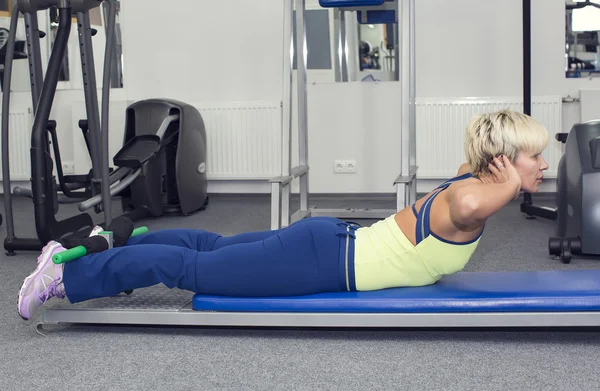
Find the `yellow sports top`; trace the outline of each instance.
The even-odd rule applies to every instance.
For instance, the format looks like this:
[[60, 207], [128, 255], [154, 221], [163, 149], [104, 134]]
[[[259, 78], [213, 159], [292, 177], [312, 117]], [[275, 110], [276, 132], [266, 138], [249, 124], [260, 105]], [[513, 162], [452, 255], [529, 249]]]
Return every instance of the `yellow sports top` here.
[[407, 286], [420, 286], [433, 284], [444, 276], [455, 273], [463, 269], [472, 256], [480, 241], [481, 235], [469, 242], [454, 242], [446, 240], [438, 236], [429, 229], [429, 217], [431, 205], [436, 196], [453, 182], [471, 177], [471, 174], [466, 174], [450, 180], [439, 186], [424, 204], [418, 213], [413, 205], [413, 211], [417, 218], [416, 232], [417, 244], [413, 245], [404, 234], [396, 222], [393, 215], [368, 227], [361, 227], [356, 231], [354, 264], [355, 268], [356, 290], [361, 291], [374, 290]]

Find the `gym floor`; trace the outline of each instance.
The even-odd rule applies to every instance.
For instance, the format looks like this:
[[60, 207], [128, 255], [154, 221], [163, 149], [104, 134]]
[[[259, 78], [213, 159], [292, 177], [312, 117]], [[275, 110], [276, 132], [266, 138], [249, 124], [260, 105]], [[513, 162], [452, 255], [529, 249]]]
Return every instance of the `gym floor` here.
[[[0, 390], [58, 389], [62, 391], [73, 390], [217, 389], [222, 390], [260, 389], [313, 390], [317, 389], [488, 390], [597, 390], [600, 379], [600, 330], [352, 330], [240, 329], [142, 327], [60, 326], [42, 336], [36, 332], [37, 318], [25, 323], [16, 312], [17, 293], [22, 281], [35, 267], [37, 254], [24, 252], [8, 258], [2, 251], [0, 269], [4, 283], [0, 286], [2, 356], [0, 374]], [[569, 266], [548, 256], [547, 239], [553, 234], [553, 223], [540, 219], [528, 220], [519, 212], [519, 202], [514, 202], [490, 220], [480, 246], [466, 271], [483, 271], [573, 269], [596, 269], [600, 260], [575, 258]], [[212, 195], [208, 209], [189, 217], [171, 217], [137, 223], [153, 230], [171, 228], [200, 228], [228, 235], [269, 228], [269, 196]], [[23, 237], [34, 233], [31, 199], [14, 199], [18, 235]], [[322, 199], [322, 206], [394, 207], [392, 198], [372, 202], [356, 199]], [[75, 214], [75, 205], [62, 205], [59, 217]], [[552, 198], [537, 195], [534, 199], [537, 203], [553, 206]], [[0, 229], [3, 240], [6, 231], [4, 224]]]

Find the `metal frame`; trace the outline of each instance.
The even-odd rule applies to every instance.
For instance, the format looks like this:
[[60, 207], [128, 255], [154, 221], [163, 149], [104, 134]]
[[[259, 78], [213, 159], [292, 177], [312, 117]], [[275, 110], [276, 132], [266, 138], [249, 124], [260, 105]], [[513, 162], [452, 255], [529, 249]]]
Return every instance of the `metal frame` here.
[[130, 296], [122, 295], [117, 297], [96, 299], [74, 305], [56, 302], [43, 309], [38, 328], [48, 325], [69, 324], [139, 325], [178, 326], [262, 327], [367, 328], [419, 328], [496, 327], [600, 327], [600, 311], [589, 311], [489, 312], [391, 313], [347, 312], [257, 312], [199, 311], [193, 310], [191, 304], [193, 294], [186, 291], [170, 289], [162, 285], [141, 289]]
[[[396, 189], [396, 209], [322, 209], [310, 206], [308, 142], [307, 84], [305, 20], [306, 0], [288, 0], [284, 7], [284, 53], [292, 48], [292, 19], [295, 2], [296, 16], [296, 48], [302, 51], [297, 54], [297, 91], [299, 162], [297, 166], [291, 167], [291, 139], [292, 97], [291, 93], [292, 67], [292, 57], [284, 56], [284, 93], [282, 129], [284, 129], [282, 140], [282, 175], [270, 179], [271, 187], [271, 229], [279, 229], [304, 218], [314, 216], [328, 216], [351, 219], [372, 218], [378, 219], [385, 218], [415, 202], [417, 174], [416, 158], [415, 49], [415, 0], [398, 0], [392, 3], [396, 7], [400, 28], [396, 28], [398, 48], [397, 52], [403, 60], [397, 68], [398, 77], [402, 90], [402, 119], [401, 128], [402, 136], [400, 173], [393, 183]], [[346, 8], [342, 10], [335, 9], [335, 37], [336, 45], [342, 45], [343, 52], [336, 50], [335, 68], [337, 81], [348, 80], [348, 65], [345, 40], [345, 11], [356, 11]], [[295, 179], [299, 180], [300, 205], [298, 210], [290, 216], [291, 187]], [[388, 1], [383, 8], [388, 9], [391, 5]]]
[[96, 299], [76, 304], [70, 304], [60, 301], [46, 303], [37, 326], [64, 324], [77, 324], [185, 326], [255, 327], [376, 328], [412, 328], [495, 327], [589, 327], [600, 326], [600, 311], [547, 311], [467, 312], [412, 313], [326, 312], [263, 312], [197, 311], [192, 309], [193, 293], [177, 289], [170, 289], [160, 284], [155, 286], [138, 290], [131, 295], [124, 294], [114, 297]]
[[334, 9], [334, 40], [335, 48], [334, 46], [335, 70], [335, 82], [349, 82], [349, 59], [346, 23], [346, 9]]
[[[523, 53], [523, 113], [527, 115], [531, 116], [532, 112], [531, 66], [531, 0], [522, 0], [522, 9]], [[523, 201], [520, 206], [520, 210], [530, 218], [539, 217], [550, 220], [556, 220], [558, 212], [556, 208], [552, 208], [544, 206], [535, 205], [533, 202], [532, 194], [525, 192]]]
[[86, 312], [67, 310], [48, 311], [39, 326], [65, 323], [76, 324], [148, 325], [169, 326], [269, 327], [362, 328], [462, 328], [513, 327], [517, 328], [532, 327], [600, 327], [600, 312], [554, 312], [470, 313], [281, 313], [221, 312], [208, 312], [196, 311], [186, 308], [175, 312], [166, 310], [150, 311], [133, 310], [129, 311], [92, 311]]

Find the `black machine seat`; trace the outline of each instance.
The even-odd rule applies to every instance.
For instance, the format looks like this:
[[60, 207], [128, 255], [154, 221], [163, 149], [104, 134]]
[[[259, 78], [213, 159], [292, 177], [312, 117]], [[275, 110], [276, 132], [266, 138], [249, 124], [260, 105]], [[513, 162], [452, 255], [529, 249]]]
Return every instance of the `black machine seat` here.
[[113, 160], [115, 165], [121, 167], [136, 168], [140, 167], [155, 156], [159, 151], [161, 147], [161, 138], [156, 135], [140, 135], [133, 138], [116, 154]]
[[179, 115], [173, 114], [165, 117], [155, 134], [142, 134], [133, 136], [115, 156], [113, 159], [114, 164], [119, 167], [138, 168], [143, 165], [158, 154], [161, 149], [164, 135], [171, 123], [179, 120]]

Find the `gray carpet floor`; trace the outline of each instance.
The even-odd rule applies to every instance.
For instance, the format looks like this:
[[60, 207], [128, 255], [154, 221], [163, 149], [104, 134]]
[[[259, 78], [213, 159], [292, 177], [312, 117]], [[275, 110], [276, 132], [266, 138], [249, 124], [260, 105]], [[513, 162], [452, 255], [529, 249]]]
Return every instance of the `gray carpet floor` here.
[[[589, 330], [354, 330], [248, 329], [69, 326], [50, 331], [44, 337], [36, 332], [37, 318], [25, 323], [16, 313], [17, 292], [24, 277], [34, 269], [37, 254], [24, 252], [9, 258], [2, 252], [0, 256], [0, 270], [3, 282], [0, 286], [1, 355], [0, 382], [1, 390], [241, 390], [593, 390], [600, 388], [600, 332]], [[575, 259], [569, 266], [547, 256], [547, 239], [553, 232], [553, 223], [541, 219], [527, 220], [519, 211], [516, 201], [489, 221], [482, 243], [466, 270], [479, 271], [573, 269], [596, 269], [600, 263], [593, 259]], [[192, 216], [167, 218], [140, 222], [153, 230], [177, 227], [201, 228], [227, 235], [269, 228], [269, 198], [265, 196], [229, 196], [213, 195], [208, 209]], [[14, 202], [19, 236], [31, 235], [34, 231], [30, 200], [18, 199]], [[351, 199], [323, 201], [320, 205], [393, 207], [392, 199], [366, 203]], [[62, 206], [61, 216], [74, 214], [74, 206]], [[551, 205], [553, 200], [536, 198], [541, 202]], [[0, 232], [5, 237], [4, 224]]]

